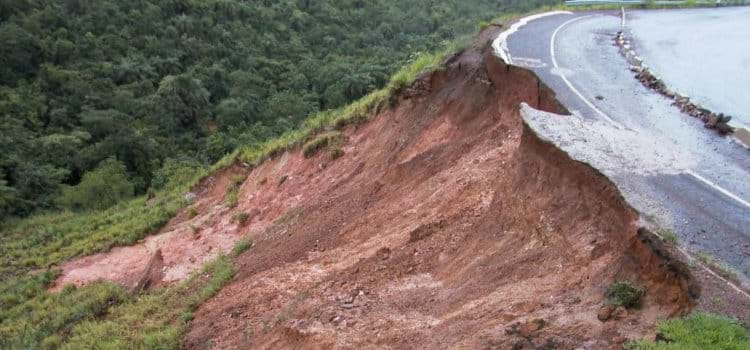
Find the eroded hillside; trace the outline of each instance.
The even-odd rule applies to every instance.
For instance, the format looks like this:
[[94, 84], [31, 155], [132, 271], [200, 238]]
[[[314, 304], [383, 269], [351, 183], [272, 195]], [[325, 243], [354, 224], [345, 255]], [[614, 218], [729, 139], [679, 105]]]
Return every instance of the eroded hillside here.
[[[649, 333], [657, 320], [686, 313], [693, 305], [698, 292], [684, 266], [670, 258], [637, 224], [638, 217], [607, 178], [540, 139], [522, 123], [518, 109], [522, 101], [551, 112], [563, 112], [550, 93], [530, 72], [502, 64], [484, 43], [496, 32], [486, 31], [475, 46], [447, 59], [442, 70], [424, 76], [366, 124], [349, 127], [318, 148], [287, 152], [250, 170], [238, 165], [204, 182], [192, 214], [184, 211], [155, 236], [138, 245], [71, 262], [64, 267], [58, 285], [70, 282], [81, 284], [104, 278], [133, 286], [138, 283], [156, 250], [164, 257], [148, 283], [153, 286], [176, 281], [219, 253], [226, 253], [241, 236], [251, 239], [254, 246], [236, 259], [237, 277], [196, 311], [183, 346], [190, 349], [275, 348], [570, 348], [584, 343], [593, 348], [606, 348]], [[639, 284], [647, 289], [642, 307], [618, 313], [605, 323], [598, 318], [608, 286], [623, 279]], [[238, 184], [237, 206], [227, 207], [225, 197], [235, 178]]]

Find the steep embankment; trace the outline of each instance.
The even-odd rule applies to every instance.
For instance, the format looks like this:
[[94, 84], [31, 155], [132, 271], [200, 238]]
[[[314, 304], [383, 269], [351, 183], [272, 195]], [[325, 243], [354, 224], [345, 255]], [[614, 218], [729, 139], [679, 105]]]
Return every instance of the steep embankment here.
[[[604, 348], [647, 333], [658, 319], [682, 314], [691, 309], [696, 291], [686, 270], [662, 252], [637, 225], [637, 216], [607, 178], [540, 139], [520, 120], [519, 105], [524, 101], [541, 110], [562, 112], [552, 95], [531, 72], [502, 64], [485, 44], [494, 33], [486, 31], [477, 45], [446, 60], [443, 70], [422, 77], [401, 95], [396, 107], [381, 112], [365, 125], [345, 129], [333, 151], [287, 152], [250, 170], [235, 166], [205, 183], [194, 218], [183, 212], [159, 234], [139, 245], [68, 263], [58, 284], [104, 278], [134, 284], [148, 263], [148, 256], [160, 249], [164, 266], [152, 284], [174, 281], [215, 254], [227, 251], [241, 235], [251, 238], [255, 246], [237, 258], [238, 277], [196, 312], [183, 347], [192, 349], [267, 348], [501, 348], [569, 348], [585, 343], [594, 348]], [[597, 319], [609, 284], [628, 279], [647, 288], [641, 309], [622, 312], [606, 323]], [[237, 206], [229, 210], [223, 199], [237, 173], [242, 174]], [[247, 213], [246, 226], [237, 222], [238, 213]]]

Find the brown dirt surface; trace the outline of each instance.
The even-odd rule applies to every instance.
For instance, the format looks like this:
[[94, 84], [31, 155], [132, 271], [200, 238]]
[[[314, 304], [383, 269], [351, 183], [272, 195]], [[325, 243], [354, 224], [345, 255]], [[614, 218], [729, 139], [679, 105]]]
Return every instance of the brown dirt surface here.
[[[353, 348], [436, 349], [529, 349], [620, 348], [623, 338], [639, 338], [651, 332], [656, 321], [688, 312], [698, 292], [686, 268], [663, 251], [649, 235], [638, 229], [637, 216], [606, 177], [539, 139], [522, 123], [518, 109], [524, 101], [539, 109], [562, 112], [551, 93], [528, 71], [503, 65], [485, 47], [473, 47], [447, 61], [446, 68], [419, 82], [420, 93], [401, 100], [396, 108], [380, 113], [364, 126], [347, 128], [343, 156], [332, 162], [325, 151], [307, 160], [300, 152], [289, 152], [252, 170], [243, 188], [240, 210], [259, 210], [264, 223], [271, 223], [246, 232], [256, 245], [237, 259], [238, 277], [196, 311], [183, 346], [188, 349], [283, 348], [306, 349]], [[608, 286], [616, 280], [631, 280], [647, 289], [643, 305], [602, 323], [597, 317]]]

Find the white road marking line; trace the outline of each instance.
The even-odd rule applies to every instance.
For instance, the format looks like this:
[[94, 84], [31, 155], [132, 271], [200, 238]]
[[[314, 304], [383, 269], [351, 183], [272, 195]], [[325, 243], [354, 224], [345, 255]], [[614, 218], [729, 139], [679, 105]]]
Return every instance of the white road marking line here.
[[726, 196], [736, 201], [746, 207], [750, 209], [750, 202], [748, 202], [738, 196], [707, 179], [699, 174], [696, 173], [691, 170], [689, 170], [685, 173], [693, 177], [708, 186], [720, 192]]
[[507, 30], [499, 34], [492, 45], [496, 54], [507, 64], [513, 64], [512, 58], [508, 47], [507, 40], [511, 35], [519, 30], [523, 26], [529, 22], [537, 19], [549, 16], [563, 14], [573, 15], [573, 12], [567, 11], [552, 11], [529, 16], [522, 18], [516, 22]]
[[[619, 129], [626, 129], [623, 125], [615, 121], [605, 113], [599, 109], [591, 102], [582, 95], [572, 84], [563, 73], [559, 74], [559, 75], [563, 81], [569, 88], [576, 95], [590, 108], [602, 117], [608, 122]], [[577, 17], [566, 22], [561, 25], [553, 32], [550, 43], [550, 51], [552, 63], [554, 68], [560, 68], [557, 61], [555, 51], [555, 44], [556, 38], [561, 29], [570, 24], [576, 21], [595, 16], [593, 15], [586, 15], [588, 16]]]

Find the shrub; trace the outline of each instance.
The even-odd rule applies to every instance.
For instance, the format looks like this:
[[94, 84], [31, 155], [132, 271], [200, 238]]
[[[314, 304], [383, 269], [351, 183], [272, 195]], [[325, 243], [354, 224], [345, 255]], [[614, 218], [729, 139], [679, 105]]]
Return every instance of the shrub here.
[[331, 160], [335, 160], [343, 156], [345, 153], [341, 148], [337, 147], [332, 149], [331, 148], [330, 155]]
[[656, 231], [658, 234], [664, 242], [675, 245], [679, 243], [679, 238], [678, 236], [673, 230], [669, 229], [660, 229]]
[[125, 165], [113, 158], [108, 158], [100, 163], [97, 168], [85, 174], [81, 182], [76, 186], [66, 188], [60, 198], [60, 202], [63, 206], [73, 210], [101, 210], [109, 208], [124, 199], [132, 197], [134, 193], [134, 186], [128, 179]]
[[233, 220], [237, 222], [240, 226], [244, 226], [248, 221], [250, 217], [249, 213], [243, 212], [242, 213], [238, 213], [233, 216]]
[[226, 204], [228, 208], [233, 208], [237, 206], [238, 204], [238, 197], [239, 195], [237, 189], [233, 189], [228, 191], [226, 196], [225, 199], [225, 204]]
[[191, 219], [195, 218], [198, 214], [198, 212], [196, 208], [194, 207], [190, 207], [188, 210], [188, 217]]
[[233, 208], [237, 206], [239, 198], [239, 187], [243, 184], [247, 177], [244, 175], [236, 175], [232, 177], [230, 185], [227, 190], [225, 198], [225, 203], [229, 208]]
[[645, 294], [645, 290], [628, 281], [618, 281], [609, 286], [607, 293], [607, 298], [612, 305], [621, 306], [628, 308], [639, 306], [642, 298]]
[[626, 348], [634, 350], [669, 350], [692, 349], [714, 349], [731, 350], [750, 349], [750, 333], [744, 328], [733, 320], [717, 315], [702, 313], [695, 313], [683, 319], [668, 320], [660, 323], [657, 330], [658, 336], [656, 341], [638, 341], [627, 344]]
[[151, 182], [151, 186], [150, 190], [156, 192], [153, 190], [173, 189], [190, 182], [195, 178], [196, 174], [199, 174], [204, 171], [204, 167], [198, 162], [194, 160], [183, 160], [167, 159], [159, 170], [155, 171]]
[[58, 349], [62, 344], [62, 338], [57, 335], [53, 335], [48, 337], [43, 340], [41, 345], [42, 349], [49, 350]]

